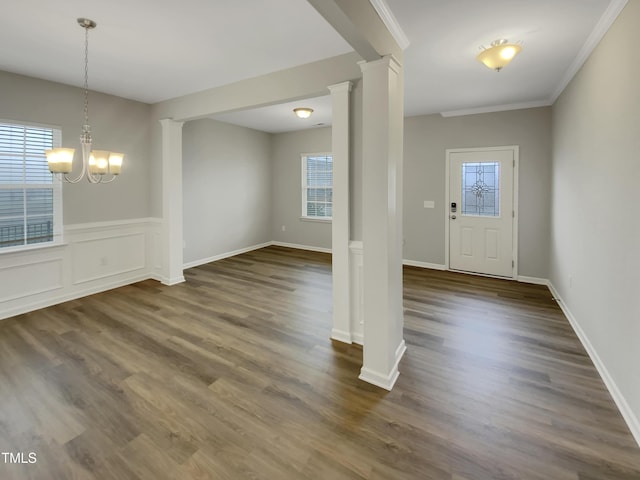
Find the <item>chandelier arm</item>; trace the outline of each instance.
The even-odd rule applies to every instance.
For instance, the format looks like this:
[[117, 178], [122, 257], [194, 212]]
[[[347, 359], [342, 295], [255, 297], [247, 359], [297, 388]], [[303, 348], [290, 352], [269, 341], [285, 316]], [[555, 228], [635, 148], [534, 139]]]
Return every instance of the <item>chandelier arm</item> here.
[[[84, 143], [82, 151], [83, 151], [82, 162], [81, 161], [82, 166], [80, 174], [75, 179], [69, 178], [68, 174], [64, 174], [64, 180], [69, 183], [75, 184], [82, 180], [85, 174], [87, 167], [88, 161], [88, 152], [90, 151], [91, 145], [89, 144], [86, 150]], [[86, 159], [85, 156], [85, 150], [87, 153]]]
[[117, 177], [116, 175], [112, 175], [110, 179], [108, 180], [103, 179], [105, 178], [103, 175], [99, 183], [101, 183], [105, 184], [113, 182]]
[[68, 174], [62, 174], [65, 182], [73, 184], [75, 184], [82, 180], [82, 175], [74, 179], [70, 179], [68, 176]]

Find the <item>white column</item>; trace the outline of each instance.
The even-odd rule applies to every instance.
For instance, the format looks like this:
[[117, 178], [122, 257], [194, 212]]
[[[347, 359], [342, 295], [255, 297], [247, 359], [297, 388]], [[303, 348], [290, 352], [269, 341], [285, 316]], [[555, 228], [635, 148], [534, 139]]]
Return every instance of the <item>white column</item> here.
[[185, 281], [183, 274], [183, 206], [182, 183], [182, 132], [183, 122], [177, 122], [171, 119], [160, 120], [162, 128], [162, 208], [163, 215], [162, 232], [162, 284], [173, 285]]
[[349, 137], [350, 133], [349, 124], [349, 100], [352, 82], [345, 82], [329, 86], [332, 98], [332, 144], [333, 166], [332, 249], [333, 318], [332, 339], [348, 343], [352, 343], [352, 336], [350, 290], [351, 276], [349, 243], [350, 239], [349, 196]]
[[399, 374], [398, 364], [406, 349], [403, 334], [402, 277], [402, 196], [403, 104], [402, 67], [391, 55], [378, 60], [360, 63], [363, 74], [363, 234], [364, 356], [360, 379], [386, 389], [391, 390]]

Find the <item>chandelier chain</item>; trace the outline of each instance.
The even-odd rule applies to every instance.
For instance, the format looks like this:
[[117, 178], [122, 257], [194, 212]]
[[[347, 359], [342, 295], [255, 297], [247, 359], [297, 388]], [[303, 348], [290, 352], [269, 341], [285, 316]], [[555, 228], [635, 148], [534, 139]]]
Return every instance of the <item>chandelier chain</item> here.
[[84, 109], [85, 125], [89, 125], [88, 97], [89, 92], [88, 91], [88, 36], [89, 28], [85, 27], [85, 51], [84, 74]]
[[91, 184], [113, 182], [121, 172], [124, 154], [103, 150], [92, 150], [92, 141], [91, 128], [89, 124], [89, 96], [88, 73], [88, 31], [96, 27], [96, 22], [86, 18], [78, 18], [77, 23], [85, 29], [84, 72], [84, 86], [83, 90], [84, 102], [83, 112], [84, 120], [80, 136], [80, 142], [82, 150], [82, 168], [79, 176], [72, 178], [67, 175], [73, 171], [73, 160], [75, 149], [71, 148], [53, 148], [46, 151], [47, 162], [51, 173], [60, 175], [67, 183], [78, 183], [82, 178], [86, 178]]

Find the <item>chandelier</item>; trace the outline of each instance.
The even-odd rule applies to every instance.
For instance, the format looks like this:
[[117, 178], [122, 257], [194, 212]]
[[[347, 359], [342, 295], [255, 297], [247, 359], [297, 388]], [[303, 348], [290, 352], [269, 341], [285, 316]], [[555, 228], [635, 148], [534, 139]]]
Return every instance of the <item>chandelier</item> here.
[[45, 152], [50, 172], [54, 174], [60, 174], [66, 182], [77, 183], [85, 176], [90, 183], [110, 183], [120, 174], [123, 160], [125, 154], [101, 150], [91, 150], [92, 144], [91, 128], [89, 124], [88, 83], [88, 31], [96, 27], [96, 22], [85, 18], [78, 18], [77, 21], [80, 26], [85, 29], [84, 89], [84, 123], [81, 130], [80, 141], [82, 152], [82, 168], [78, 177], [74, 178], [67, 177], [72, 172], [75, 149], [71, 148], [54, 148]]

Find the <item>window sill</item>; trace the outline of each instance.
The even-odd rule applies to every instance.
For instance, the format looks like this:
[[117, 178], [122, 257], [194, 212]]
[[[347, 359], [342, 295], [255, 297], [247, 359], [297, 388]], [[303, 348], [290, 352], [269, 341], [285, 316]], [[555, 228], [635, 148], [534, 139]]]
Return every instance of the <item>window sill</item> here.
[[55, 248], [64, 247], [68, 245], [67, 243], [59, 242], [49, 242], [42, 244], [35, 244], [27, 246], [11, 247], [5, 247], [0, 250], [0, 255], [9, 254], [16, 254], [27, 253], [35, 251], [50, 249]]
[[312, 222], [323, 223], [331, 223], [332, 221], [332, 217], [314, 217], [302, 216], [298, 218], [302, 221]]

